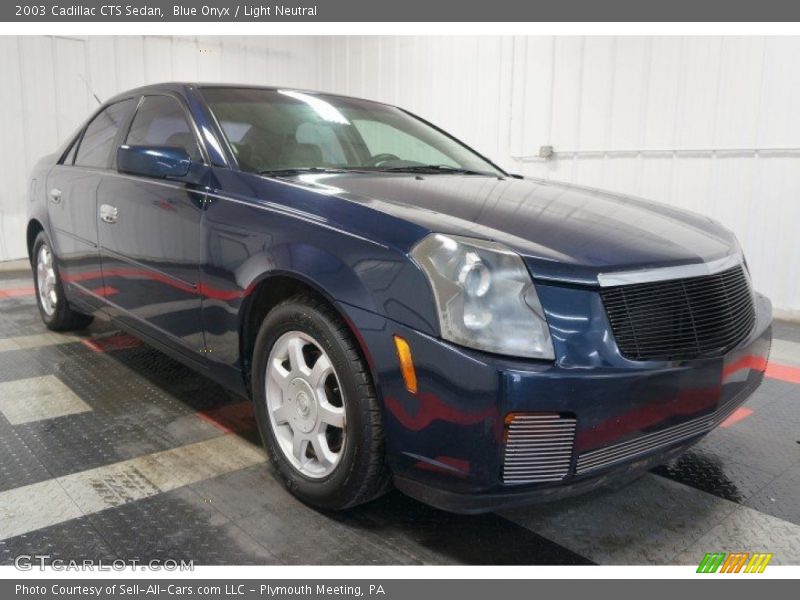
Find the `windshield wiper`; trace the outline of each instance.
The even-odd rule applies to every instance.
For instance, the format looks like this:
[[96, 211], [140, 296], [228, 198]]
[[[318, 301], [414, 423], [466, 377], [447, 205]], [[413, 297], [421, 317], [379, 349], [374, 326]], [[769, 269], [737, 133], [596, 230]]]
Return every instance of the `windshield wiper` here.
[[433, 164], [429, 165], [415, 165], [392, 167], [380, 168], [375, 170], [387, 172], [432, 173], [440, 173], [474, 175], [478, 175], [496, 177], [500, 175], [494, 173], [444, 165], [438, 165]]
[[296, 167], [292, 168], [286, 168], [270, 169], [258, 171], [258, 175], [274, 176], [272, 177], [290, 176], [309, 173], [340, 173], [347, 172], [347, 169], [337, 168], [313, 167]]
[[259, 175], [274, 177], [289, 177], [303, 174], [326, 173], [333, 174], [337, 173], [360, 172], [394, 172], [398, 173], [453, 174], [478, 175], [492, 177], [501, 177], [501, 175], [493, 173], [443, 165], [412, 165], [393, 167], [293, 167], [270, 169], [258, 171]]

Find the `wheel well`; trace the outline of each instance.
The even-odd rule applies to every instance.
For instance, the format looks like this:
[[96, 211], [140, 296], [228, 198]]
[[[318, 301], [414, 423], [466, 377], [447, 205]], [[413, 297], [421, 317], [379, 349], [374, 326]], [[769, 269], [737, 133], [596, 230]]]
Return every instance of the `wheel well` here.
[[37, 236], [38, 236], [39, 232], [43, 231], [43, 227], [39, 221], [33, 218], [28, 224], [26, 234], [27, 248], [29, 260], [32, 260], [33, 245]]
[[242, 317], [240, 321], [240, 353], [243, 375], [246, 388], [250, 393], [250, 373], [255, 343], [262, 322], [270, 310], [285, 300], [299, 293], [304, 293], [312, 295], [332, 308], [347, 325], [354, 337], [363, 357], [365, 353], [361, 341], [353, 331], [350, 325], [330, 299], [314, 287], [294, 277], [281, 275], [277, 275], [268, 278], [259, 283], [250, 295], [247, 303], [242, 312]]

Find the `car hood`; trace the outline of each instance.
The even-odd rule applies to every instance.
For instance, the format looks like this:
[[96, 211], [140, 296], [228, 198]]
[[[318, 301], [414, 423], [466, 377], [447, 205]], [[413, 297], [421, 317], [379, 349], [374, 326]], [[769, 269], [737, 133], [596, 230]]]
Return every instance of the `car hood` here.
[[347, 173], [302, 176], [296, 181], [313, 187], [323, 187], [326, 192], [412, 222], [434, 232], [491, 239], [504, 243], [523, 255], [534, 275], [541, 278], [582, 283], [596, 283], [598, 273], [708, 262], [738, 252], [738, 245], [732, 233], [705, 217], [657, 203], [583, 187], [540, 180], [458, 175], [428, 175]]

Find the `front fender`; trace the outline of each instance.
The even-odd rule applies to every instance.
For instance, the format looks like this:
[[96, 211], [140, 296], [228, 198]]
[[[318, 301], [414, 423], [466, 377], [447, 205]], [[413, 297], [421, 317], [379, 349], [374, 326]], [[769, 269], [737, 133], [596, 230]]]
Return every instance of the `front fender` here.
[[426, 277], [404, 252], [381, 243], [320, 222], [311, 221], [286, 211], [268, 210], [261, 205], [218, 198], [216, 202], [209, 203], [204, 215], [204, 230], [207, 236], [206, 255], [200, 274], [204, 325], [209, 358], [238, 368], [241, 364], [239, 337], [240, 323], [250, 297], [274, 276], [293, 277], [317, 290], [334, 303], [343, 303], [390, 319], [431, 335], [437, 335], [438, 327], [432, 295]]

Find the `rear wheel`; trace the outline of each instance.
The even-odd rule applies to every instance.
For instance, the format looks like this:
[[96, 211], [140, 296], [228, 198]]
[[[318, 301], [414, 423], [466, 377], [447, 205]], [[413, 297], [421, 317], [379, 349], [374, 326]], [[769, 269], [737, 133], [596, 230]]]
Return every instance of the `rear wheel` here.
[[40, 232], [34, 242], [32, 263], [37, 303], [42, 320], [49, 329], [56, 331], [66, 331], [84, 329], [92, 322], [93, 317], [74, 311], [67, 302], [53, 252], [44, 232]]
[[370, 375], [349, 331], [330, 307], [311, 296], [298, 295], [277, 306], [268, 314], [261, 327], [255, 344], [252, 378], [252, 386], [259, 429], [271, 462], [290, 491], [306, 503], [325, 509], [342, 509], [368, 501], [383, 493], [389, 486], [389, 474], [385, 465], [381, 416]]

